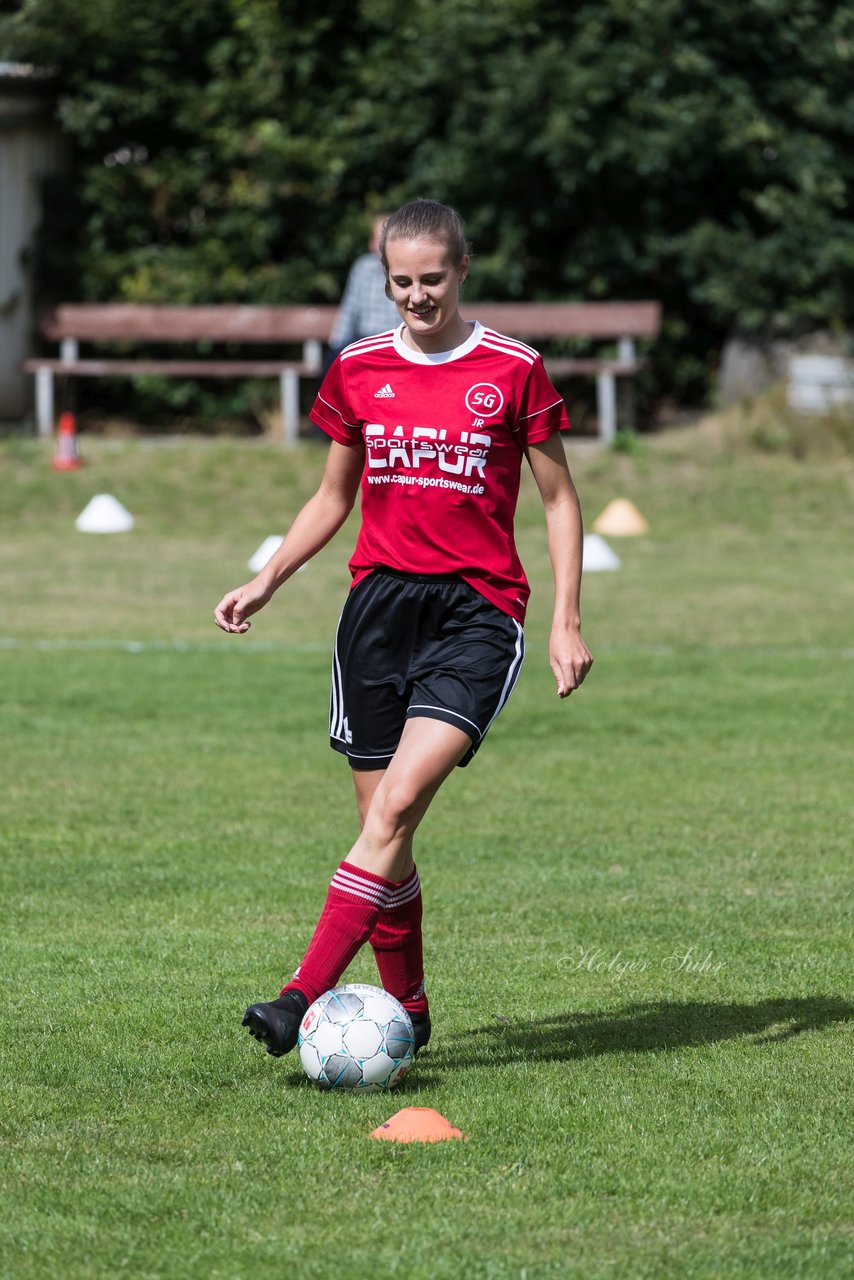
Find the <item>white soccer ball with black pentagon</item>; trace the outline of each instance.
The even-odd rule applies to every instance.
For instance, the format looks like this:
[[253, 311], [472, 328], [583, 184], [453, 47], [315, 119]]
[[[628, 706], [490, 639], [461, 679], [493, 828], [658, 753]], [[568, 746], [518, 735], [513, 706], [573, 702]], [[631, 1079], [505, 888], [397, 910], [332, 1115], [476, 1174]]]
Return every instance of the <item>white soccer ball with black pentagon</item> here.
[[366, 984], [346, 984], [327, 991], [310, 1006], [303, 1018], [299, 1029], [298, 1042], [300, 1060], [308, 1077], [324, 1090], [351, 1090], [370, 1092], [390, 1090], [402, 1080], [412, 1060], [414, 1047], [414, 1032], [408, 1013], [396, 999], [382, 989]]

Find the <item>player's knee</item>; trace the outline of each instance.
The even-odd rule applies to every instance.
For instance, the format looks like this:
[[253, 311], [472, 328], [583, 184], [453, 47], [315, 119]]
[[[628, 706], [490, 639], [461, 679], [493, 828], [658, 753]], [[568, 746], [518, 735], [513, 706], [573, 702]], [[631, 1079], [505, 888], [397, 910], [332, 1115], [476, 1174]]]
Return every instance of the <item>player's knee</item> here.
[[379, 787], [372, 804], [369, 819], [377, 836], [384, 842], [389, 842], [413, 831], [423, 815], [425, 805], [422, 797], [416, 788], [402, 781]]

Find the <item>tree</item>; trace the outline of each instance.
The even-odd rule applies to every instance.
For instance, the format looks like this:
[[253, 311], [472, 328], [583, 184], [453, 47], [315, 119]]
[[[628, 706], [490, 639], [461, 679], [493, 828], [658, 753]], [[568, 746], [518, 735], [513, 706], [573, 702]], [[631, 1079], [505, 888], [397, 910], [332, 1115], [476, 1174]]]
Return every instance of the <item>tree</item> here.
[[50, 203], [45, 229], [42, 282], [67, 298], [286, 302], [337, 299], [349, 260], [363, 247], [367, 213], [419, 194], [453, 202], [467, 217], [478, 257], [471, 287], [483, 297], [582, 298], [657, 297], [664, 303], [665, 333], [656, 347], [653, 388], [699, 396], [727, 329], [782, 333], [850, 325], [854, 294], [854, 12], [848, 5], [820, 0], [602, 0], [563, 7], [541, 0], [330, 0], [317, 12], [288, 0], [148, 0], [28, 0], [0, 25], [0, 37], [15, 56], [58, 65], [63, 75], [58, 115], [75, 145], [73, 210]]

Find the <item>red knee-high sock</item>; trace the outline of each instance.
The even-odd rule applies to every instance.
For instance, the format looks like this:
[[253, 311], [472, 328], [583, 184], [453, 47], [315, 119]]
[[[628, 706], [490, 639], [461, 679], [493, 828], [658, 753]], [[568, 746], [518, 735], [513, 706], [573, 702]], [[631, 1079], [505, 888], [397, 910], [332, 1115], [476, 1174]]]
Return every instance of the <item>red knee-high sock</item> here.
[[409, 1012], [427, 1015], [430, 1009], [425, 991], [422, 940], [422, 898], [417, 870], [413, 868], [411, 874], [403, 881], [393, 886], [377, 919], [370, 940], [383, 988], [398, 999]]
[[312, 1001], [337, 984], [341, 976], [361, 947], [369, 938], [388, 895], [396, 887], [393, 882], [343, 861], [333, 876], [323, 910], [305, 955], [292, 980], [283, 989], [282, 994], [288, 990], [299, 990]]

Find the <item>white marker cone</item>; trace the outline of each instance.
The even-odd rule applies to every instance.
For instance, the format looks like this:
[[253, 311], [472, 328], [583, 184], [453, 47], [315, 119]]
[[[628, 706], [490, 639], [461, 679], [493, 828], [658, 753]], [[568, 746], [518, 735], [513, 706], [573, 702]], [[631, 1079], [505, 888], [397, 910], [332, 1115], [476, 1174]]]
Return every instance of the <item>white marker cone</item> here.
[[284, 540], [279, 534], [266, 537], [247, 563], [252, 572], [258, 573], [265, 566]]
[[583, 573], [618, 570], [621, 566], [620, 560], [605, 540], [596, 534], [592, 534], [584, 536], [583, 549]]
[[77, 518], [75, 524], [79, 531], [93, 533], [114, 533], [130, 531], [134, 526], [134, 518], [130, 513], [116, 498], [109, 494], [99, 494], [93, 497]]

